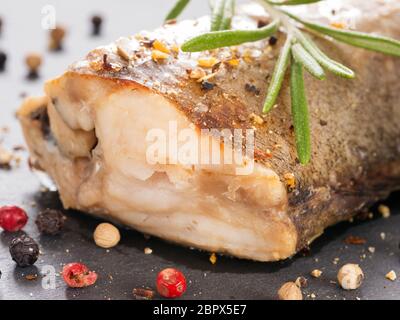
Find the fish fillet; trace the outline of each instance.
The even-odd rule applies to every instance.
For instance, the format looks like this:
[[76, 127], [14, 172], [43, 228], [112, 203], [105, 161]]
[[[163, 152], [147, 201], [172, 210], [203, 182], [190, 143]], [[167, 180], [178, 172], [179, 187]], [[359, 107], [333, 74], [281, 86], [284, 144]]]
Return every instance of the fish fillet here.
[[[145, 233], [187, 246], [260, 261], [274, 261], [290, 257], [308, 245], [330, 225], [349, 219], [400, 186], [400, 59], [316, 38], [319, 46], [333, 58], [356, 70], [357, 79], [347, 80], [330, 75], [323, 82], [306, 75], [312, 138], [312, 162], [306, 166], [300, 165], [297, 159], [290, 107], [290, 94], [286, 78], [276, 107], [266, 117], [261, 117], [261, 109], [271, 74], [286, 35], [279, 33], [276, 45], [269, 45], [268, 40], [209, 52], [186, 54], [177, 49], [184, 41], [209, 29], [209, 17], [204, 17], [197, 20], [165, 25], [157, 30], [119, 39], [112, 44], [94, 49], [82, 60], [75, 63], [61, 76], [45, 84], [45, 96], [26, 99], [18, 113], [34, 166], [48, 173], [56, 184], [64, 207], [77, 209], [121, 223]], [[149, 159], [149, 132], [184, 132], [194, 135], [194, 140], [178, 141], [178, 150], [207, 140], [210, 145], [201, 149], [195, 160], [223, 151], [239, 154], [244, 146], [232, 145], [212, 134], [202, 136], [203, 130], [213, 129], [254, 130], [254, 163], [243, 157], [236, 163], [177, 162], [166, 149], [158, 150], [166, 161], [152, 163]], [[397, 1], [353, 0], [335, 8], [335, 16], [323, 14], [333, 1], [324, 1], [324, 5], [312, 5], [303, 15], [308, 19], [328, 23], [351, 17], [358, 30], [400, 38], [400, 6]], [[234, 18], [234, 28], [254, 28], [260, 19], [269, 19], [259, 8]], [[210, 57], [220, 61], [211, 68], [198, 67], [199, 61], [211, 62]], [[194, 75], [200, 71], [207, 75], [206, 82], [200, 83]], [[167, 47], [155, 52], [154, 40], [164, 43]]]

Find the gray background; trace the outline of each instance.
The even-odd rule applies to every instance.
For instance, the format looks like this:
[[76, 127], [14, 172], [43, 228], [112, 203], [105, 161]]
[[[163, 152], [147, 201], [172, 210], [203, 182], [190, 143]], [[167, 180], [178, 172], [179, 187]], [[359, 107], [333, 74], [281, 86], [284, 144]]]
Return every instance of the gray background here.
[[[3, 274], [0, 280], [0, 299], [132, 299], [131, 289], [144, 286], [153, 287], [157, 271], [170, 266], [177, 267], [185, 273], [189, 282], [187, 292], [183, 298], [207, 299], [275, 299], [277, 290], [282, 283], [302, 275], [309, 279], [309, 287], [304, 290], [305, 298], [313, 292], [318, 299], [400, 299], [400, 283], [387, 281], [384, 274], [393, 269], [400, 275], [399, 244], [400, 215], [394, 214], [388, 219], [381, 219], [377, 213], [375, 219], [362, 222], [344, 223], [328, 230], [325, 235], [316, 241], [307, 256], [299, 255], [291, 260], [275, 263], [259, 263], [223, 257], [213, 267], [208, 260], [208, 254], [169, 244], [154, 238], [147, 240], [138, 232], [123, 229], [121, 244], [108, 252], [95, 246], [92, 239], [92, 232], [99, 221], [86, 215], [71, 211], [67, 212], [68, 219], [64, 233], [56, 237], [45, 237], [39, 235], [33, 222], [38, 211], [47, 207], [56, 208], [61, 206], [56, 193], [41, 193], [38, 181], [23, 161], [20, 167], [10, 171], [0, 170], [0, 205], [15, 204], [22, 206], [29, 212], [30, 219], [25, 231], [39, 242], [42, 253], [36, 267], [25, 269], [16, 268], [8, 254], [8, 244], [13, 235], [4, 232], [0, 233], [0, 269]], [[41, 95], [43, 81], [61, 73], [73, 61], [78, 59], [95, 46], [110, 42], [119, 36], [132, 34], [140, 30], [158, 26], [171, 5], [172, 1], [162, 0], [117, 0], [75, 1], [1, 0], [0, 15], [4, 21], [4, 31], [0, 39], [0, 49], [8, 52], [7, 72], [0, 74], [0, 128], [7, 125], [9, 133], [0, 133], [0, 141], [9, 148], [24, 142], [14, 114], [21, 101], [21, 93]], [[41, 280], [27, 281], [24, 275], [38, 273], [44, 265], [53, 265], [59, 272], [62, 264], [81, 260], [100, 274], [96, 286], [81, 290], [68, 289], [58, 276], [56, 290], [44, 290], [41, 286]], [[47, 32], [41, 29], [41, 8], [47, 4], [55, 5], [58, 23], [66, 27], [68, 33], [65, 43], [65, 50], [60, 53], [47, 53]], [[339, 266], [348, 262], [360, 263], [366, 275], [366, 280], [359, 290], [348, 292], [342, 290], [334, 283]], [[25, 81], [26, 70], [23, 60], [28, 52], [40, 52], [44, 59], [40, 80], [36, 81]], [[90, 37], [90, 15], [98, 13], [105, 17], [103, 37], [96, 38]], [[195, 17], [207, 12], [207, 0], [194, 0], [184, 17]], [[362, 236], [368, 241], [365, 245], [346, 245], [343, 240], [349, 235]], [[398, 193], [388, 201], [393, 213], [398, 213]], [[321, 279], [312, 279], [308, 274], [315, 268], [320, 268], [323, 272]], [[146, 246], [153, 249], [153, 255], [144, 255], [143, 250]], [[368, 245], [377, 249], [374, 254], [368, 253]], [[380, 232], [386, 232], [386, 240], [380, 238]], [[332, 262], [337, 257], [341, 258], [337, 265]], [[27, 154], [22, 151], [21, 156], [26, 159]]]

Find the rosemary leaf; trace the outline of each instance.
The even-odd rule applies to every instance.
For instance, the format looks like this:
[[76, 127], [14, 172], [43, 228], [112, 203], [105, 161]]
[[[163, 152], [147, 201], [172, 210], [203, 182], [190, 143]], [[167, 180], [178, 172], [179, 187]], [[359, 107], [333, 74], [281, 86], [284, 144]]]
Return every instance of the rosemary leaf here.
[[223, 18], [221, 22], [220, 30], [227, 30], [231, 29], [231, 25], [232, 19], [234, 15], [235, 7], [235, 0], [226, 0], [225, 5]]
[[211, 31], [217, 31], [221, 30], [222, 22], [224, 18], [225, 6], [226, 0], [216, 0], [213, 9], [211, 20]]
[[400, 41], [387, 37], [376, 35], [360, 32], [348, 30], [344, 30], [330, 27], [315, 23], [308, 22], [292, 14], [287, 14], [291, 17], [304, 25], [309, 28], [316, 31], [329, 36], [337, 40], [354, 46], [395, 56], [400, 56]]
[[308, 109], [308, 105], [305, 90], [302, 65], [294, 60], [292, 60], [291, 67], [290, 78], [291, 100], [293, 124], [295, 133], [296, 144], [298, 156], [300, 163], [305, 165], [310, 161], [311, 155], [311, 144]]
[[266, 2], [269, 2], [270, 4], [277, 5], [296, 5], [309, 4], [322, 1], [323, 0], [284, 0], [278, 1], [270, 0]]
[[288, 37], [284, 45], [281, 50], [280, 55], [276, 63], [274, 71], [272, 77], [264, 104], [263, 109], [263, 113], [269, 112], [275, 104], [275, 102], [280, 91], [285, 74], [288, 64], [290, 56], [292, 38]]
[[175, 19], [179, 16], [188, 4], [191, 1], [189, 0], [178, 0], [175, 5], [168, 14], [164, 21]]
[[325, 75], [324, 71], [318, 62], [303, 48], [301, 44], [297, 43], [292, 46], [292, 54], [294, 59], [299, 63], [312, 75], [318, 79], [321, 80], [325, 79]]
[[311, 39], [298, 30], [296, 30], [295, 34], [297, 39], [301, 44], [314, 58], [321, 66], [333, 73], [339, 76], [350, 79], [354, 78], [355, 74], [352, 70], [336, 61], [333, 60], [326, 56], [317, 46]]
[[181, 50], [185, 52], [196, 52], [237, 45], [248, 42], [253, 42], [261, 40], [270, 36], [278, 30], [279, 22], [280, 21], [276, 20], [271, 23], [265, 27], [253, 30], [229, 30], [209, 32], [193, 38], [184, 43], [181, 47]]

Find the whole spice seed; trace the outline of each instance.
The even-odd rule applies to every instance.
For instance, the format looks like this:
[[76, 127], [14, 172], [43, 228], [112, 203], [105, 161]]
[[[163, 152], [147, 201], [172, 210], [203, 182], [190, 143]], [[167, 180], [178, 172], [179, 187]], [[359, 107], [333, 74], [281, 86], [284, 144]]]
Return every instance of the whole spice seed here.
[[160, 295], [167, 298], [176, 298], [181, 296], [186, 290], [186, 280], [182, 272], [176, 269], [172, 268], [168, 268], [163, 270], [159, 273], [157, 277], [156, 284], [157, 290]]
[[7, 56], [5, 52], [0, 51], [0, 72], [3, 72], [5, 69], [7, 58]]
[[133, 290], [133, 294], [136, 300], [150, 300], [154, 298], [155, 293], [154, 291], [150, 289], [138, 288], [134, 288]]
[[33, 239], [25, 235], [21, 236], [13, 239], [10, 244], [9, 249], [12, 259], [16, 262], [19, 267], [26, 267], [32, 265], [37, 261], [39, 254], [39, 247], [37, 243]]
[[35, 222], [40, 232], [41, 233], [51, 235], [55, 235], [59, 233], [62, 229], [63, 228], [66, 217], [63, 213], [58, 210], [49, 209], [45, 209], [47, 210], [42, 211], [37, 217]]
[[66, 33], [64, 28], [57, 26], [56, 28], [51, 30], [50, 33], [50, 38], [49, 49], [52, 51], [60, 51], [63, 49], [63, 45], [62, 42], [64, 38]]
[[302, 292], [301, 291], [299, 287], [293, 282], [288, 282], [284, 284], [281, 287], [278, 292], [278, 296], [279, 300], [303, 300]]
[[253, 93], [258, 96], [260, 93], [260, 91], [255, 85], [247, 83], [245, 85], [245, 90], [248, 92]]
[[269, 45], [274, 46], [277, 42], [278, 40], [275, 36], [271, 36], [269, 39]]
[[15, 232], [21, 230], [26, 224], [28, 220], [28, 216], [24, 210], [16, 206], [2, 206], [4, 207], [0, 207], [0, 227], [9, 232]]
[[100, 247], [105, 248], [111, 248], [115, 246], [119, 243], [120, 239], [120, 233], [118, 229], [116, 227], [109, 223], [100, 223], [96, 228], [93, 235], [95, 243]]
[[42, 63], [42, 59], [40, 55], [38, 54], [32, 53], [27, 56], [25, 60], [27, 66], [29, 70], [28, 75], [27, 73], [27, 78], [33, 80], [38, 78], [39, 77], [38, 70], [40, 66]]
[[93, 271], [89, 271], [88, 267], [86, 265], [79, 263], [70, 263], [65, 265], [62, 272], [62, 276], [64, 280], [69, 287], [75, 288], [79, 288], [86, 287], [92, 285], [96, 282], [98, 277], [97, 273]]
[[337, 278], [340, 285], [343, 289], [348, 290], [352, 290], [356, 289], [360, 287], [364, 278], [364, 275], [362, 269], [356, 264], [344, 264], [340, 269], [337, 275]]
[[94, 36], [98, 36], [101, 34], [101, 30], [103, 21], [103, 18], [102, 17], [98, 15], [94, 15], [91, 19], [92, 27], [92, 35]]
[[203, 81], [202, 80], [201, 85], [202, 90], [207, 91], [212, 90], [215, 86], [216, 85], [212, 83], [207, 81]]

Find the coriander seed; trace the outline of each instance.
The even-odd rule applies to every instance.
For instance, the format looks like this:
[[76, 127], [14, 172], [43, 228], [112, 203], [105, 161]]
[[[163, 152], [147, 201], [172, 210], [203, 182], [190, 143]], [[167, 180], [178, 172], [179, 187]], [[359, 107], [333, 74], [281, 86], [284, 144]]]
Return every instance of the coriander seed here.
[[109, 223], [100, 223], [96, 228], [94, 232], [94, 240], [96, 244], [100, 247], [105, 248], [111, 248], [115, 246], [119, 243], [120, 239], [120, 233], [118, 229], [116, 227]]
[[338, 273], [337, 278], [339, 283], [343, 289], [348, 290], [352, 290], [356, 289], [360, 287], [364, 278], [364, 275], [362, 269], [356, 264], [344, 264], [346, 265], [342, 266]]
[[288, 282], [284, 284], [281, 287], [278, 292], [278, 296], [279, 300], [303, 300], [302, 292], [301, 291], [299, 287], [293, 282]]

